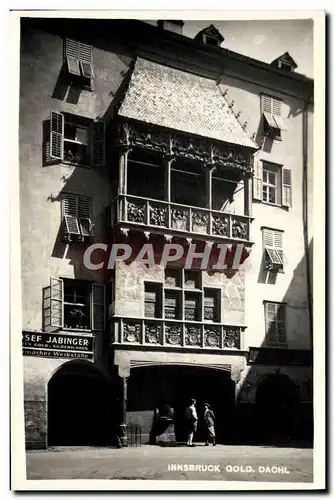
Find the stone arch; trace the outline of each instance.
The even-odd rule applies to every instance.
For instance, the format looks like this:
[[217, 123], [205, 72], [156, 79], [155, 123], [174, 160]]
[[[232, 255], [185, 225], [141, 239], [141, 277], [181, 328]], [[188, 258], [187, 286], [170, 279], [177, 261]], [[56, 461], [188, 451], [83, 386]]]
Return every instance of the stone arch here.
[[281, 373], [270, 373], [262, 376], [257, 386], [255, 399], [256, 407], [256, 420], [258, 428], [258, 432], [264, 437], [274, 439], [286, 439], [291, 438], [294, 433], [295, 411], [299, 402], [299, 388], [289, 376]]
[[104, 373], [92, 363], [85, 360], [73, 360], [63, 364], [55, 370], [49, 380], [47, 388], [48, 446], [102, 446], [114, 444], [116, 437], [116, 396], [114, 387]]
[[128, 381], [127, 420], [134, 423], [141, 423], [144, 440], [149, 437], [155, 409], [167, 405], [174, 409], [175, 417], [175, 432], [177, 441], [185, 441], [185, 411], [192, 397], [197, 400], [197, 409], [199, 413], [199, 423], [197, 437], [200, 441], [205, 439], [205, 431], [203, 419], [204, 403], [209, 403], [217, 415], [217, 429], [218, 441], [226, 442], [231, 436], [231, 427], [233, 423], [233, 415], [235, 404], [235, 384], [231, 377], [230, 365], [204, 365], [189, 363], [175, 362], [159, 363], [155, 362], [149, 363], [132, 363]]

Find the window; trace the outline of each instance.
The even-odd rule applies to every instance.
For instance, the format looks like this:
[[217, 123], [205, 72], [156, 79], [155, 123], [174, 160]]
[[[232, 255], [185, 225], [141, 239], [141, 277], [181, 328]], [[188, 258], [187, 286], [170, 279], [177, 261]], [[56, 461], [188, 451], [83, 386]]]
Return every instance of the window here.
[[62, 217], [64, 232], [64, 238], [66, 242], [77, 241], [83, 241], [87, 237], [94, 236], [94, 226], [91, 221], [91, 198], [68, 193], [63, 195], [62, 202]]
[[292, 206], [292, 179], [291, 170], [278, 165], [259, 160], [255, 157], [254, 167], [253, 190], [253, 196], [255, 200], [258, 200], [268, 204], [279, 205], [288, 208]]
[[208, 44], [209, 45], [215, 46], [219, 46], [219, 41], [216, 37], [208, 35], [204, 35], [204, 43]]
[[207, 321], [211, 321], [216, 322], [218, 321], [219, 313], [218, 309], [219, 299], [219, 290], [205, 290], [204, 293], [204, 320]]
[[50, 158], [70, 163], [75, 165], [88, 166], [101, 166], [105, 164], [105, 126], [103, 121], [92, 121], [78, 116], [51, 111], [50, 124]]
[[283, 239], [283, 232], [281, 231], [265, 228], [267, 229], [263, 229], [263, 244], [265, 255], [265, 269], [274, 272], [283, 272], [284, 264]]
[[144, 302], [145, 316], [148, 317], [164, 318], [174, 320], [220, 322], [220, 290], [207, 288], [202, 286], [201, 272], [185, 270], [165, 269], [165, 281], [163, 285], [159, 283], [145, 283], [145, 294]]
[[286, 63], [282, 62], [279, 62], [279, 68], [284, 70], [287, 71], [292, 71], [292, 69], [293, 69], [291, 64]]
[[43, 327], [45, 331], [55, 331], [63, 328], [76, 331], [79, 330], [104, 330], [105, 326], [105, 289], [104, 285], [92, 283], [86, 281], [67, 279], [50, 278], [50, 285], [44, 291], [43, 311], [44, 323]]
[[286, 322], [285, 318], [286, 314], [286, 304], [282, 303], [270, 302], [264, 302], [265, 310], [265, 318], [266, 340], [266, 344], [273, 346], [286, 346]]
[[65, 58], [66, 66], [68, 74], [71, 78], [72, 83], [81, 84], [81, 85], [91, 87], [91, 81], [94, 77], [94, 74], [92, 60], [92, 46], [72, 39], [66, 38], [64, 46]]
[[281, 116], [281, 107], [282, 101], [273, 97], [267, 95], [261, 94], [261, 111], [263, 115], [264, 130], [264, 134], [273, 138], [274, 139], [281, 139], [281, 130], [288, 130], [285, 123]]
[[160, 299], [161, 295], [160, 291], [161, 285], [154, 283], [145, 283], [145, 317], [161, 317], [161, 301]]
[[274, 204], [278, 204], [280, 185], [280, 169], [274, 166], [267, 164], [263, 164], [263, 180], [262, 184], [263, 188], [262, 198], [263, 202]]
[[164, 311], [164, 317], [167, 319], [181, 319], [181, 293], [182, 292], [178, 291], [167, 290], [166, 292], [165, 290]]

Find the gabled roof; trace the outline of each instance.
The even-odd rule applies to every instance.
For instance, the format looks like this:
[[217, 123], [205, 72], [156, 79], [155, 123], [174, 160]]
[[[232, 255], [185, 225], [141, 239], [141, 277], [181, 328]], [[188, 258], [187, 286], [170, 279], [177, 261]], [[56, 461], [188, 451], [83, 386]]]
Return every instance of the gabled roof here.
[[202, 77], [183, 71], [138, 58], [135, 63], [126, 94], [119, 110], [119, 116], [129, 118], [178, 131], [230, 143], [257, 149], [257, 145], [247, 134], [235, 116], [214, 80]]
[[211, 24], [211, 25], [205, 28], [198, 33], [194, 38], [196, 40], [203, 40], [203, 35], [207, 35], [212, 37], [218, 39], [218, 40], [220, 44], [224, 41], [224, 37], [221, 34], [213, 24]]
[[281, 62], [285, 64], [291, 65], [294, 69], [298, 67], [296, 63], [293, 58], [292, 58], [288, 52], [286, 52], [280, 56], [270, 63], [270, 66], [274, 66], [278, 67], [278, 62]]

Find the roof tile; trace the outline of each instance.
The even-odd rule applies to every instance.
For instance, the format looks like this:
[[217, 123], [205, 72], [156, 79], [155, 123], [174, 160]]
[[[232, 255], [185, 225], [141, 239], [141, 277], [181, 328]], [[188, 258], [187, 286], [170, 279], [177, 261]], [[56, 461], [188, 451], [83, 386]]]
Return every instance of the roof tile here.
[[229, 107], [218, 86], [213, 80], [138, 58], [136, 61], [127, 92], [119, 111], [119, 115], [125, 117], [168, 128], [221, 141], [253, 148], [258, 148], [257, 144], [249, 137]]

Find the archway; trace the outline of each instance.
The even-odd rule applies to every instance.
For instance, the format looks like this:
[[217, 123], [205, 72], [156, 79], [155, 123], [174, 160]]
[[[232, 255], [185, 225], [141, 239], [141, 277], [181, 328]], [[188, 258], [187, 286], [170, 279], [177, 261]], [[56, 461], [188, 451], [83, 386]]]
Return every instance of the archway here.
[[259, 436], [266, 439], [279, 440], [285, 440], [288, 438], [292, 438], [295, 432], [294, 426], [295, 420], [295, 410], [299, 402], [299, 389], [296, 385], [287, 375], [279, 374], [270, 374], [265, 376], [259, 385], [256, 394], [256, 419]]
[[133, 422], [136, 418], [144, 427], [143, 432], [146, 436], [150, 431], [155, 408], [166, 405], [172, 406], [175, 413], [175, 428], [176, 440], [182, 442], [186, 441], [187, 433], [185, 426], [185, 411], [192, 397], [197, 400], [196, 407], [198, 414], [199, 422], [196, 440], [205, 441], [206, 432], [203, 417], [205, 401], [210, 404], [216, 414], [216, 433], [218, 442], [229, 442], [232, 438], [232, 429], [235, 404], [235, 385], [230, 376], [230, 372], [205, 367], [181, 365], [156, 365], [132, 368], [128, 384], [127, 415]]
[[109, 382], [91, 363], [71, 361], [65, 364], [53, 375], [48, 384], [48, 446], [101, 446], [114, 444], [116, 427], [114, 406], [115, 400], [113, 387]]

